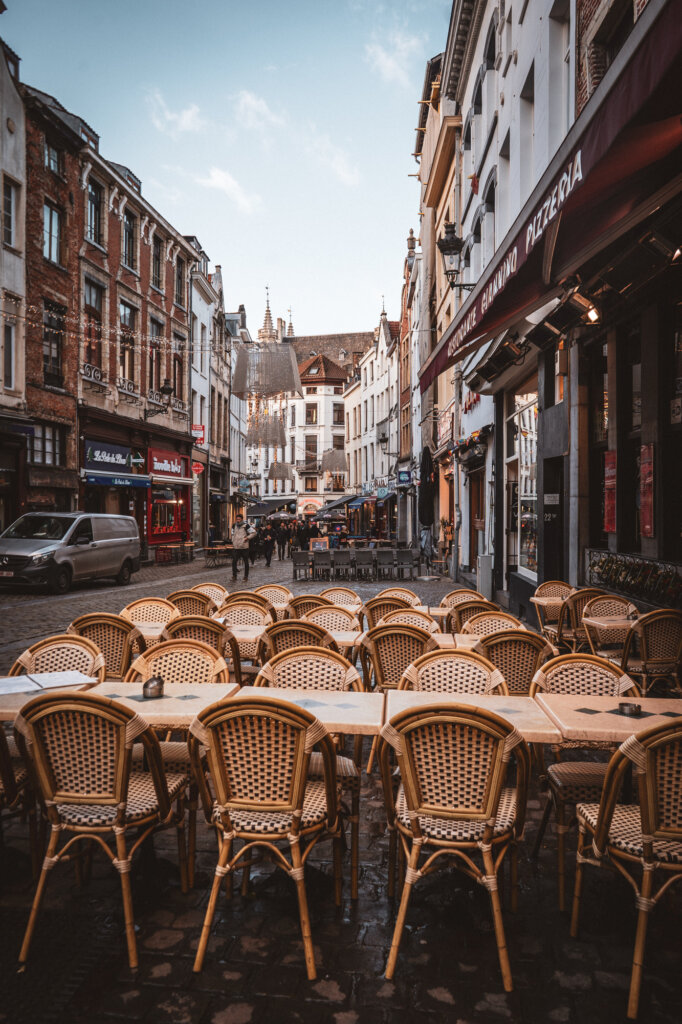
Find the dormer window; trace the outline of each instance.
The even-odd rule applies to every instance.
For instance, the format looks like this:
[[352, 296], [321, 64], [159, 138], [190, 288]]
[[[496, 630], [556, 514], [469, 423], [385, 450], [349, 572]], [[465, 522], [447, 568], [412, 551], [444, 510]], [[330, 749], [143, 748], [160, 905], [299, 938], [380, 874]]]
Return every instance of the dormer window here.
[[319, 366], [314, 366], [310, 368], [309, 367], [308, 374], [311, 375], [317, 375], [319, 372]]

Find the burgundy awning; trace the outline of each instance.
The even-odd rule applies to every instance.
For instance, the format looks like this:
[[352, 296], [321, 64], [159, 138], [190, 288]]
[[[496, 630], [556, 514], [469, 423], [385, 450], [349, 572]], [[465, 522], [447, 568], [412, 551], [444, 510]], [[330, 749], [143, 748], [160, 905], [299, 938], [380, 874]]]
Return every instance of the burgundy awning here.
[[441, 373], [496, 334], [508, 328], [561, 292], [560, 282], [582, 264], [581, 255], [621, 226], [627, 231], [629, 215], [665, 183], [680, 177], [679, 148], [682, 144], [682, 20], [675, 2], [664, 6], [617, 77], [603, 98], [599, 87], [572, 128], [562, 146], [521, 213], [493, 261], [420, 371], [421, 392]]

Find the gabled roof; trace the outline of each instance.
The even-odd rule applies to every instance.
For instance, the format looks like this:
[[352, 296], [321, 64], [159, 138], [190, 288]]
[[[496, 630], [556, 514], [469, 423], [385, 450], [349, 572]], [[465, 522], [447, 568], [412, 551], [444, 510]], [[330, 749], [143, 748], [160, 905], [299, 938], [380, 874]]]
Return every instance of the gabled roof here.
[[391, 337], [393, 340], [397, 340], [400, 336], [400, 321], [391, 321], [387, 321]]
[[58, 100], [49, 94], [29, 85], [23, 84], [22, 89], [25, 95], [29, 98], [37, 101], [74, 133], [82, 140], [84, 128], [99, 144], [99, 135], [82, 118], [66, 110]]
[[299, 364], [299, 374], [302, 381], [304, 377], [312, 381], [325, 381], [330, 380], [342, 382], [346, 380], [347, 374], [345, 369], [325, 355], [321, 354], [312, 357]]

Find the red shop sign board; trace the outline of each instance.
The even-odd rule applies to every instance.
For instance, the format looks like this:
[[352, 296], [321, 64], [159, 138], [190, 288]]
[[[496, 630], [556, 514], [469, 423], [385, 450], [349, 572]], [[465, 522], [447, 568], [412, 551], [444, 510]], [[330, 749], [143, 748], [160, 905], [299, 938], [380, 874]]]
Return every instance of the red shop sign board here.
[[654, 444], [641, 445], [640, 462], [640, 532], [642, 537], [654, 537]]
[[604, 454], [604, 516], [603, 529], [605, 533], [616, 533], [616, 481], [617, 477], [616, 464], [616, 451], [606, 451]]
[[195, 461], [190, 464], [194, 475], [199, 475], [204, 472], [204, 467], [202, 463]]

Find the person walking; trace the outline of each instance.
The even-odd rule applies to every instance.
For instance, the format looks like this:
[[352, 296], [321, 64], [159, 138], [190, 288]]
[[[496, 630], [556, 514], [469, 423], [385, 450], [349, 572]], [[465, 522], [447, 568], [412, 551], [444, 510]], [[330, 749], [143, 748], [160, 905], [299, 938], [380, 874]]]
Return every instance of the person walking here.
[[287, 525], [281, 522], [277, 527], [276, 538], [278, 553], [278, 560], [284, 560], [286, 553], [286, 549], [288, 536]]
[[232, 579], [237, 580], [238, 567], [239, 561], [243, 559], [244, 567], [244, 582], [248, 581], [249, 569], [249, 538], [252, 532], [250, 528], [244, 521], [243, 516], [239, 514], [236, 517], [231, 536], [233, 549], [232, 554]]
[[275, 536], [273, 528], [270, 524], [266, 524], [263, 529], [262, 534], [262, 543], [267, 567], [270, 567], [275, 544]]

